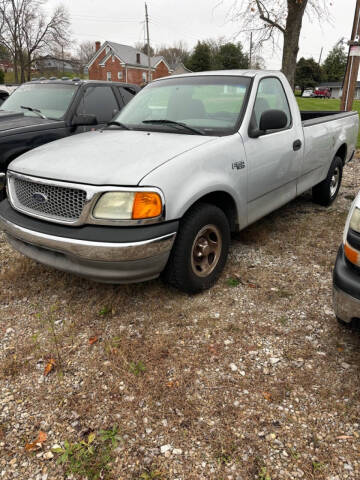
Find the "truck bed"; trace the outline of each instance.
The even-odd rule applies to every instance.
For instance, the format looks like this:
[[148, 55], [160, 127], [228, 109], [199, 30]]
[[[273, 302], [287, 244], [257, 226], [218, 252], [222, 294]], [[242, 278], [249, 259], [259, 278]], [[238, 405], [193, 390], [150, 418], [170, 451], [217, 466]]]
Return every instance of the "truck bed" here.
[[303, 127], [306, 127], [321, 123], [327, 122], [333, 120], [338, 120], [338, 119], [354, 115], [358, 115], [358, 112], [354, 111], [349, 111], [351, 112], [345, 111], [300, 111], [302, 123]]

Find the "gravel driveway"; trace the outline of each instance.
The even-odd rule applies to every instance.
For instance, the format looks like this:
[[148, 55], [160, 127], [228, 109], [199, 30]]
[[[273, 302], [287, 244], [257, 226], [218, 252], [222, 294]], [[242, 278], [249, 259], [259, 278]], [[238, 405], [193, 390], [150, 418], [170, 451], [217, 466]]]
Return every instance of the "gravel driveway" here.
[[[313, 204], [308, 193], [235, 236], [226, 270], [216, 286], [203, 294], [189, 296], [168, 288], [159, 281], [127, 286], [114, 286], [97, 284], [43, 267], [13, 252], [0, 236], [0, 479], [55, 480], [66, 478], [66, 472], [75, 479], [88, 478], [164, 480], [250, 480], [316, 479], [339, 480], [360, 478], [360, 404], [359, 373], [360, 347], [359, 330], [340, 327], [333, 315], [331, 300], [332, 270], [349, 206], [360, 186], [360, 166], [358, 158], [346, 168], [339, 199], [328, 210]], [[56, 463], [66, 442], [72, 452], [62, 463]], [[46, 434], [36, 446], [36, 439], [40, 431]]]

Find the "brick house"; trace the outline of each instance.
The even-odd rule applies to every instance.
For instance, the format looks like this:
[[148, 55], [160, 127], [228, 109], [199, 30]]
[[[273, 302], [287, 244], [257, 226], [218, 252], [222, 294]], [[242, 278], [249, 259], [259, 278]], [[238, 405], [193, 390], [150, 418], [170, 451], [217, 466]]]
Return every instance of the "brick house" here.
[[14, 70], [14, 65], [10, 62], [6, 60], [0, 60], [0, 70], [4, 71], [5, 73], [9, 72], [13, 72]]
[[90, 61], [87, 66], [90, 80], [96, 80], [119, 81], [141, 85], [149, 81], [166, 76], [171, 75], [171, 70], [165, 60], [162, 56], [157, 56], [151, 57], [151, 78], [148, 80], [148, 58], [145, 54], [133, 47], [112, 42], [107, 41], [101, 45], [100, 42], [96, 42], [96, 52]]

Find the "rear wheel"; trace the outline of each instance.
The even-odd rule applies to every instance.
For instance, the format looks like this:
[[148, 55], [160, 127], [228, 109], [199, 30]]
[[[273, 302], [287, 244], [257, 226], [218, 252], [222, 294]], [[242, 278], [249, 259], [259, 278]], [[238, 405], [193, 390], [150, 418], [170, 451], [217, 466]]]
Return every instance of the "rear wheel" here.
[[190, 293], [195, 293], [210, 288], [217, 280], [225, 266], [230, 242], [230, 229], [228, 219], [221, 209], [211, 204], [201, 203], [192, 208], [182, 219], [173, 249], [163, 275], [164, 281], [181, 290]]
[[326, 179], [321, 182], [312, 189], [312, 194], [314, 202], [324, 206], [329, 206], [336, 198], [338, 194], [340, 187], [342, 178], [343, 164], [342, 159], [336, 156], [333, 161], [328, 172]]

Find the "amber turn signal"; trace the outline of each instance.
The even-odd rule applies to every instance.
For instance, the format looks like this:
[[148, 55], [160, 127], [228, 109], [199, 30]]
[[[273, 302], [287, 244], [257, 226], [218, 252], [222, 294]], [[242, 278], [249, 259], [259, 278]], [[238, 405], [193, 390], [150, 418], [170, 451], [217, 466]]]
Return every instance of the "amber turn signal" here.
[[152, 192], [136, 192], [134, 201], [133, 206], [132, 215], [132, 219], [141, 219], [157, 217], [161, 215], [162, 211], [162, 204], [161, 199], [159, 194]]
[[359, 252], [351, 247], [348, 243], [345, 243], [344, 250], [345, 255], [348, 260], [352, 263], [359, 266], [360, 264], [359, 262], [360, 258]]

